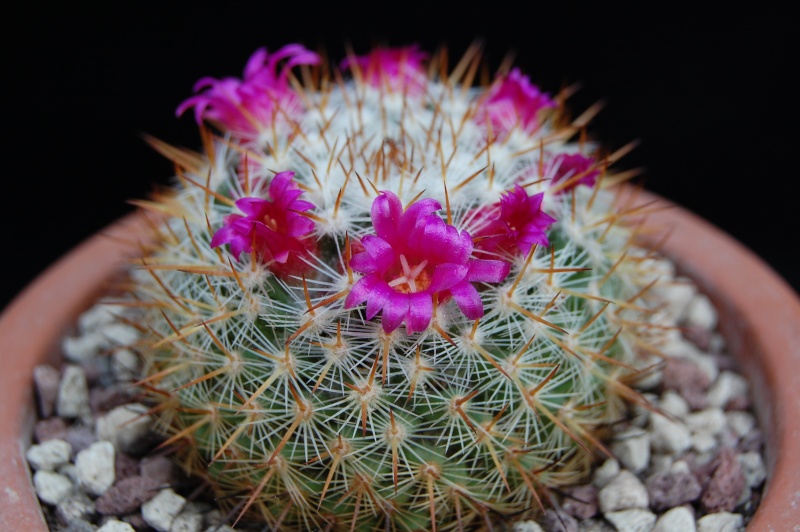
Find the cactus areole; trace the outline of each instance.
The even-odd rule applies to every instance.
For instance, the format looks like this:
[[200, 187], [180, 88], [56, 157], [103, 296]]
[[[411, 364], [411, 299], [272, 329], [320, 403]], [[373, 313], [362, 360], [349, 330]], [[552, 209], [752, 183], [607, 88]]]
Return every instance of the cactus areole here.
[[607, 453], [602, 443], [606, 427], [623, 418], [629, 404], [644, 401], [630, 384], [657, 365], [659, 349], [670, 327], [661, 313], [655, 285], [668, 273], [657, 256], [632, 244], [645, 209], [619, 200], [612, 185], [626, 178], [611, 167], [623, 150], [608, 154], [581, 135], [586, 115], [570, 123], [561, 96], [540, 91], [519, 69], [499, 72], [489, 84], [474, 81], [482, 59], [478, 47], [470, 47], [456, 66], [448, 70], [446, 55], [423, 52], [416, 47], [377, 49], [330, 66], [299, 44], [270, 52], [261, 48], [248, 61], [242, 78], [202, 78], [176, 114], [193, 115], [200, 128], [202, 151], [187, 151], [150, 137], [150, 143], [176, 164], [175, 185], [142, 203], [156, 235], [132, 272], [128, 304], [140, 307], [142, 327], [150, 336], [139, 348], [144, 364], [141, 384], [149, 395], [165, 440], [188, 469], [209, 479], [219, 501], [239, 519], [260, 521], [279, 530], [467, 530], [478, 525], [536, 515], [548, 506], [554, 489], [584, 481], [593, 462]]

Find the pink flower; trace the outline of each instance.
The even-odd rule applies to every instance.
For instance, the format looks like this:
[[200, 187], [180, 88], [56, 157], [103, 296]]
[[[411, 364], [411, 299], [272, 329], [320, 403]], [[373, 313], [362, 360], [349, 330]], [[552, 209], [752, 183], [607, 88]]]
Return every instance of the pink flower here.
[[[570, 180], [570, 184], [558, 190], [556, 193], [564, 192], [581, 184], [591, 187], [594, 186], [597, 178], [600, 174], [600, 170], [597, 168], [594, 160], [579, 154], [566, 154], [562, 153], [553, 158], [549, 164], [545, 175], [551, 176], [551, 186], [559, 182]], [[581, 176], [573, 181], [571, 180], [580, 174]]]
[[504, 253], [513, 255], [520, 254], [526, 256], [534, 244], [545, 246], [550, 245], [545, 231], [557, 220], [541, 210], [543, 192], [529, 196], [521, 186], [515, 184], [515, 189], [511, 191], [506, 191], [501, 197], [500, 203], [492, 206], [484, 212], [479, 214], [476, 221], [486, 220], [488, 222], [476, 232], [477, 248], [481, 251], [489, 253]]
[[225, 224], [213, 236], [210, 244], [212, 248], [224, 244], [230, 244], [231, 252], [238, 261], [242, 252], [255, 253], [263, 262], [271, 263], [270, 268], [277, 275], [285, 276], [295, 273], [301, 273], [308, 268], [302, 257], [313, 250], [314, 241], [303, 237], [314, 231], [313, 221], [297, 213], [314, 208], [312, 203], [297, 199], [303, 193], [292, 180], [294, 172], [286, 171], [275, 175], [269, 186], [269, 194], [272, 201], [255, 197], [244, 197], [237, 200], [236, 205], [245, 215], [231, 214], [225, 218]]
[[366, 318], [371, 319], [382, 309], [382, 325], [385, 332], [391, 332], [405, 322], [408, 334], [425, 330], [432, 320], [434, 296], [441, 304], [451, 296], [467, 318], [476, 319], [483, 316], [483, 305], [479, 294], [472, 282], [501, 282], [508, 274], [511, 266], [504, 261], [472, 259], [473, 243], [469, 234], [445, 223], [435, 212], [442, 206], [433, 199], [419, 200], [404, 211], [401, 202], [395, 194], [384, 190], [372, 204], [371, 215], [376, 234], [364, 236], [361, 241], [365, 251], [354, 255], [350, 262], [351, 269], [366, 275], [354, 284], [345, 302], [345, 307], [350, 308], [366, 301]]
[[354, 57], [352, 63], [350, 57], [343, 60], [340, 67], [344, 70], [353, 68], [353, 62], [357, 66], [364, 81], [376, 88], [385, 88], [393, 92], [406, 92], [418, 96], [424, 94], [427, 82], [427, 76], [424, 69], [423, 64], [428, 55], [424, 52], [418, 50], [418, 45], [397, 48], [376, 48], [366, 55]]
[[486, 99], [477, 113], [477, 122], [486, 123], [488, 118], [493, 133], [496, 137], [503, 138], [515, 127], [519, 127], [527, 133], [531, 133], [539, 127], [539, 114], [541, 110], [556, 107], [556, 103], [546, 94], [541, 92], [538, 87], [532, 84], [527, 76], [522, 74], [518, 68], [514, 68], [511, 72], [491, 88]]
[[[283, 47], [270, 56], [265, 48], [260, 48], [251, 56], [246, 65], [243, 80], [230, 77], [220, 80], [210, 77], [204, 77], [197, 82], [193, 89], [196, 95], [191, 97], [178, 106], [176, 113], [179, 117], [189, 108], [194, 107], [195, 120], [199, 123], [204, 119], [219, 123], [226, 129], [242, 134], [253, 134], [270, 125], [276, 116], [275, 110], [280, 107], [289, 110], [296, 109], [299, 104], [298, 97], [291, 88], [288, 79], [288, 72], [296, 65], [312, 65], [320, 63], [320, 57], [297, 43]], [[285, 63], [279, 73], [278, 64], [285, 59]]]

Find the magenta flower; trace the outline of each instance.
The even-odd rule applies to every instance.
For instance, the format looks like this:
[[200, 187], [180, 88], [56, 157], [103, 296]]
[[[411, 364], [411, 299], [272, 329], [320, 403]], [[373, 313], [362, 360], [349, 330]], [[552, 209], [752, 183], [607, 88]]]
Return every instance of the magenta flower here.
[[341, 62], [341, 68], [344, 70], [353, 68], [353, 62], [358, 67], [363, 80], [372, 86], [378, 88], [385, 88], [392, 92], [405, 92], [415, 95], [420, 95], [424, 94], [427, 82], [427, 77], [422, 63], [427, 59], [428, 54], [418, 50], [418, 45], [397, 48], [376, 48], [366, 55], [362, 56], [356, 56], [352, 62], [349, 57]]
[[271, 263], [270, 269], [276, 274], [285, 276], [294, 273], [300, 273], [308, 268], [300, 258], [311, 252], [314, 245], [313, 239], [302, 238], [313, 231], [314, 227], [313, 221], [297, 213], [314, 208], [312, 203], [297, 199], [303, 193], [292, 180], [294, 172], [286, 171], [275, 175], [269, 186], [269, 194], [272, 201], [255, 197], [246, 197], [236, 200], [236, 207], [245, 214], [230, 214], [225, 219], [225, 224], [213, 236], [209, 246], [213, 248], [223, 244], [230, 244], [231, 252], [238, 261], [242, 252], [255, 253], [263, 262]]
[[539, 114], [543, 109], [556, 108], [556, 103], [546, 94], [541, 92], [538, 87], [532, 84], [527, 76], [522, 74], [518, 68], [514, 68], [509, 74], [491, 88], [486, 99], [478, 110], [476, 119], [480, 123], [490, 122], [493, 134], [501, 139], [516, 127], [520, 127], [524, 132], [531, 133], [539, 127]]
[[530, 196], [526, 192], [521, 186], [515, 185], [514, 190], [505, 192], [501, 197], [500, 203], [490, 207], [475, 218], [478, 223], [484, 220], [487, 222], [476, 233], [477, 248], [481, 251], [489, 253], [521, 254], [526, 256], [534, 244], [545, 246], [550, 245], [545, 231], [557, 220], [541, 210], [542, 199], [544, 194], [540, 193]]
[[575, 154], [566, 154], [562, 153], [552, 159], [545, 174], [551, 176], [551, 186], [559, 182], [570, 180], [576, 176], [582, 175], [563, 188], [559, 189], [556, 193], [560, 193], [582, 184], [590, 187], [594, 186], [597, 178], [600, 174], [600, 170], [597, 168], [594, 160], [577, 153]]
[[350, 308], [366, 301], [366, 318], [371, 319], [382, 309], [382, 325], [385, 332], [391, 332], [405, 322], [408, 334], [425, 330], [432, 320], [434, 295], [441, 304], [452, 296], [466, 318], [477, 319], [483, 316], [483, 305], [479, 294], [472, 282], [501, 282], [508, 274], [511, 266], [504, 261], [472, 259], [473, 243], [469, 234], [445, 223], [435, 212], [442, 206], [433, 199], [419, 200], [404, 211], [398, 197], [391, 192], [383, 191], [373, 203], [371, 213], [376, 235], [366, 235], [360, 240], [366, 250], [353, 256], [350, 262], [351, 269], [366, 275], [355, 283], [345, 301], [345, 307]]
[[[189, 107], [194, 107], [195, 120], [199, 123], [204, 119], [219, 123], [226, 129], [242, 134], [253, 134], [270, 125], [276, 116], [276, 109], [280, 108], [288, 110], [296, 109], [300, 103], [298, 97], [291, 88], [288, 79], [288, 72], [296, 65], [312, 65], [320, 63], [319, 55], [297, 44], [291, 44], [283, 47], [270, 56], [265, 48], [260, 48], [251, 56], [246, 65], [243, 80], [230, 77], [220, 80], [210, 77], [204, 77], [197, 82], [193, 89], [196, 95], [189, 98], [178, 106], [176, 113], [180, 117]], [[286, 59], [282, 69], [278, 72], [278, 64]]]

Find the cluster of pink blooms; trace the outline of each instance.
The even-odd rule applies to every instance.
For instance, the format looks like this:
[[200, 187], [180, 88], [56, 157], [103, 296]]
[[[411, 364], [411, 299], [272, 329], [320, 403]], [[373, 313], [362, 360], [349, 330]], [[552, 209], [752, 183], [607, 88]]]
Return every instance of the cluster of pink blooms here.
[[500, 203], [481, 210], [475, 217], [481, 228], [475, 234], [478, 249], [482, 252], [510, 256], [521, 254], [526, 257], [534, 245], [549, 246], [546, 230], [557, 220], [541, 210], [544, 193], [529, 195], [521, 186], [516, 185], [513, 191], [506, 191], [501, 197]]
[[275, 175], [269, 185], [269, 194], [271, 201], [256, 197], [244, 197], [236, 200], [236, 207], [245, 215], [231, 214], [226, 217], [223, 227], [214, 234], [210, 243], [211, 248], [224, 244], [230, 244], [231, 252], [238, 261], [242, 252], [255, 253], [259, 260], [270, 265], [270, 269], [278, 276], [285, 277], [305, 271], [309, 265], [302, 259], [315, 251], [315, 240], [307, 237], [314, 231], [314, 222], [298, 213], [315, 208], [314, 204], [297, 198], [304, 192], [292, 180], [295, 172], [285, 171]]
[[[399, 198], [389, 190], [381, 192], [370, 207], [374, 234], [360, 238], [360, 250], [350, 259], [349, 268], [364, 275], [351, 287], [344, 306], [351, 309], [366, 302], [366, 319], [372, 319], [381, 311], [382, 327], [388, 334], [404, 323], [408, 334], [426, 330], [434, 316], [434, 307], [452, 298], [465, 317], [478, 320], [485, 313], [476, 283], [499, 283], [507, 277], [513, 257], [528, 254], [534, 245], [549, 246], [546, 231], [556, 220], [542, 210], [543, 193], [529, 195], [521, 185], [504, 193], [498, 203], [478, 210], [472, 218], [478, 228], [473, 236], [447, 223], [436, 213], [442, 206], [434, 199], [421, 199], [404, 209]], [[280, 277], [296, 276], [311, 269], [305, 258], [315, 252], [314, 221], [300, 214], [315, 207], [312, 203], [298, 199], [303, 192], [292, 180], [294, 173], [288, 170], [275, 175], [269, 186], [269, 199], [246, 197], [236, 200], [236, 206], [243, 214], [230, 214], [211, 240], [212, 248], [227, 243], [237, 260], [243, 252], [253, 254]], [[288, 45], [271, 56], [263, 49], [256, 52], [247, 64], [244, 80], [202, 78], [194, 89], [201, 92], [179, 106], [178, 114], [193, 106], [197, 120], [209, 119], [236, 133], [253, 132], [255, 125], [271, 118], [277, 106], [296, 97], [287, 80], [287, 71], [297, 64], [316, 64], [320, 57], [298, 45]], [[492, 129], [494, 135], [503, 135], [518, 127], [529, 133], [539, 128], [539, 112], [556, 104], [515, 68], [491, 88], [475, 118]], [[424, 94], [426, 79], [422, 65], [426, 55], [415, 47], [381, 49], [342, 62], [342, 68], [359, 67], [362, 79], [372, 86]], [[594, 160], [579, 154], [560, 154], [549, 161], [546, 172], [553, 184], [567, 182], [556, 193], [581, 185], [593, 186], [599, 174]], [[277, 72], [277, 63], [288, 58], [282, 71]]]
[[384, 88], [392, 92], [406, 93], [417, 96], [424, 95], [428, 80], [423, 64], [429, 54], [419, 50], [417, 45], [398, 48], [375, 48], [369, 54], [343, 60], [340, 65], [342, 69], [353, 71], [357, 65], [359, 74], [363, 81], [376, 88]]
[[491, 125], [492, 134], [499, 138], [503, 138], [514, 128], [519, 127], [526, 133], [530, 134], [536, 131], [541, 125], [540, 114], [543, 110], [555, 108], [557, 104], [546, 94], [541, 92], [539, 88], [531, 82], [528, 76], [523, 74], [515, 67], [509, 74], [499, 79], [491, 88], [476, 117], [480, 123], [487, 123]]
[[[175, 111], [179, 117], [189, 108], [194, 107], [195, 120], [199, 123], [205, 119], [219, 124], [228, 130], [245, 136], [255, 134], [274, 122], [276, 108], [291, 109], [298, 107], [298, 97], [291, 87], [288, 78], [289, 71], [296, 65], [317, 65], [321, 60], [319, 55], [297, 44], [291, 44], [283, 47], [273, 54], [269, 55], [265, 48], [260, 48], [249, 58], [244, 71], [244, 79], [226, 78], [220, 80], [210, 77], [201, 78], [195, 85], [193, 89], [196, 94], [183, 102]], [[279, 63], [285, 60], [283, 68], [278, 72]]]

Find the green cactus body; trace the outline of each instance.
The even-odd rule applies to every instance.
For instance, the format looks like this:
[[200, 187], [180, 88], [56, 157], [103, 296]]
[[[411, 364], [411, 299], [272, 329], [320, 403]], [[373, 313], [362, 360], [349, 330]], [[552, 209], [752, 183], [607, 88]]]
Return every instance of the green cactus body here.
[[[563, 105], [544, 106], [535, 113], [535, 123], [493, 124], [485, 103], [498, 85], [471, 87], [480, 56], [472, 48], [451, 74], [439, 75], [441, 58], [425, 62], [414, 87], [391, 85], [405, 74], [387, 70], [377, 83], [366, 68], [352, 65], [346, 77], [318, 65], [285, 66], [285, 92], [271, 97], [274, 103], [269, 121], [240, 110], [253, 128], [235, 127], [221, 115], [204, 114], [202, 154], [151, 142], [179, 168], [174, 187], [143, 203], [156, 231], [150, 247], [132, 276], [131, 302], [141, 306], [141, 327], [149, 332], [142, 381], [152, 396], [160, 427], [190, 470], [209, 478], [221, 503], [282, 530], [461, 530], [491, 521], [534, 513], [547, 503], [548, 489], [583, 481], [601, 445], [604, 428], [621, 418], [626, 404], [642, 399], [628, 386], [653, 360], [667, 328], [661, 326], [652, 287], [659, 271], [648, 251], [633, 246], [635, 222], [645, 211], [619, 200], [609, 162], [584, 142], [571, 142], [583, 125], [563, 123]], [[397, 195], [404, 208], [430, 197], [440, 203], [436, 216], [472, 237], [479, 252], [482, 216], [518, 184], [529, 197], [543, 192], [541, 210], [556, 219], [545, 231], [550, 245], [531, 245], [528, 253], [505, 249], [483, 252], [482, 258], [510, 263], [508, 274], [499, 282], [474, 281], [484, 316], [470, 320], [446, 291], [433, 298], [429, 325], [411, 333], [402, 325], [386, 332], [381, 314], [369, 318], [365, 304], [347, 305], [347, 297], [364, 274], [350, 266], [365, 236], [376, 234], [370, 209], [385, 190]], [[266, 260], [255, 246], [236, 257], [228, 244], [211, 246], [212, 237], [238, 212], [235, 201], [244, 197], [270, 198], [268, 187], [277, 172], [294, 171], [292, 181], [312, 207], [300, 213], [314, 228], [298, 238], [304, 247], [285, 261]], [[594, 183], [576, 186], [579, 172], [556, 183], [552, 160], [561, 153], [591, 157]], [[396, 274], [393, 291], [414, 295], [430, 281], [422, 262]]]

